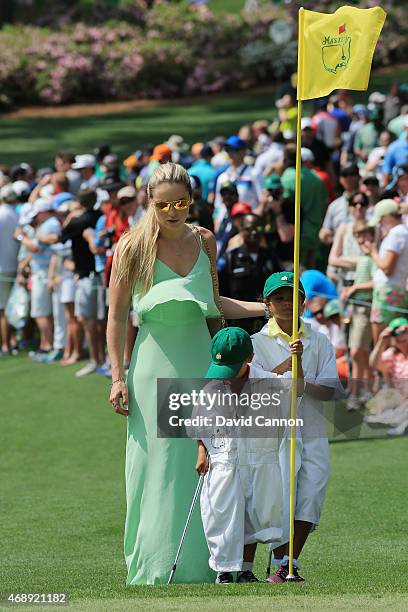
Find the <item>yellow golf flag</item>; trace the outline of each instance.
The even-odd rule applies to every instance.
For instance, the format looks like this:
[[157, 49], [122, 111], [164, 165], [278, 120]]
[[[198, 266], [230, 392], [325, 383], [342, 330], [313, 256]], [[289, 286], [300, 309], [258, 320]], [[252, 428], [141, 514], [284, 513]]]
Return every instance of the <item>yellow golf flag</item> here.
[[386, 17], [385, 11], [380, 7], [366, 9], [344, 6], [332, 14], [327, 14], [301, 9], [299, 13], [298, 88], [298, 99], [303, 100], [325, 96], [335, 89], [367, 90], [374, 50]]

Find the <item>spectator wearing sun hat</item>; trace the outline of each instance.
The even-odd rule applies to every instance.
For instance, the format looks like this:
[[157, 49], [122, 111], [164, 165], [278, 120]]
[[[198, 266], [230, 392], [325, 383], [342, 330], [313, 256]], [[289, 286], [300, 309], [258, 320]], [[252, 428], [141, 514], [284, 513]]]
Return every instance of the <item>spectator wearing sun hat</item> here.
[[68, 192], [62, 192], [58, 194], [53, 197], [52, 202], [52, 206], [54, 210], [58, 211], [59, 208], [64, 204], [70, 203], [75, 201], [75, 197], [72, 193]]
[[74, 170], [78, 171], [81, 177], [80, 189], [95, 189], [99, 185], [100, 179], [96, 173], [96, 168], [97, 162], [95, 156], [91, 154], [85, 154], [81, 155], [77, 155], [74, 162], [71, 167]]
[[375, 227], [379, 225], [383, 234], [385, 235], [378, 250], [374, 242], [364, 242], [361, 249], [371, 255], [376, 268], [373, 277], [373, 301], [371, 315], [371, 319], [374, 343], [378, 340], [380, 332], [397, 316], [405, 313], [408, 308], [408, 292], [406, 288], [408, 273], [408, 230], [402, 222], [402, 216], [399, 206], [394, 200], [386, 199], [380, 201], [374, 208], [374, 214], [368, 225]]
[[181, 135], [173, 134], [169, 138], [165, 143], [172, 151], [172, 157], [171, 161], [175, 163], [179, 163], [187, 168], [191, 164], [193, 160], [189, 152], [189, 146]]
[[146, 176], [147, 180], [149, 179], [156, 167], [160, 164], [166, 163], [172, 160], [172, 150], [168, 144], [163, 143], [155, 146], [147, 167]]

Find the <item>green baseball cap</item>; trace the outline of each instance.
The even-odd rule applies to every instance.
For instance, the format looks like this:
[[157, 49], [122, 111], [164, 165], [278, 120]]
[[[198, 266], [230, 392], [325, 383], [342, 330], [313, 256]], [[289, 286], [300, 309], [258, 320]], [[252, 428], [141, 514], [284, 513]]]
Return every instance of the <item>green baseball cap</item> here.
[[388, 214], [394, 214], [400, 212], [398, 205], [394, 200], [390, 199], [384, 199], [379, 202], [375, 205], [374, 210], [373, 216], [370, 220], [368, 225], [372, 227], [378, 225], [382, 217]]
[[340, 303], [338, 299], [333, 299], [326, 303], [323, 310], [323, 316], [326, 318], [340, 314], [341, 310], [341, 308]]
[[[265, 283], [263, 292], [263, 296], [265, 299], [271, 295], [282, 287], [294, 287], [294, 276], [293, 272], [282, 271], [273, 274], [268, 277]], [[299, 279], [299, 291], [305, 298], [305, 291], [301, 281]]]
[[271, 174], [267, 176], [263, 179], [262, 185], [263, 189], [270, 190], [276, 190], [282, 187], [282, 185], [280, 177], [276, 174]]
[[213, 338], [211, 344], [211, 363], [206, 374], [206, 378], [231, 379], [235, 377], [241, 368], [246, 358], [254, 352], [252, 342], [248, 333], [240, 327], [229, 327], [220, 330]]
[[408, 325], [408, 319], [404, 317], [398, 317], [394, 319], [389, 323], [388, 327], [394, 330], [402, 326]]

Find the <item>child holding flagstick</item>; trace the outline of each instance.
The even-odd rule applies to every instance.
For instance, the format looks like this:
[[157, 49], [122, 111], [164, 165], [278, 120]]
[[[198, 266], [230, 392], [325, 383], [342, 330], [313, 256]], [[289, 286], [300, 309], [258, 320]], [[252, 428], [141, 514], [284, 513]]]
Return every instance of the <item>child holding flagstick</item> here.
[[[327, 401], [343, 395], [343, 389], [338, 378], [334, 351], [328, 339], [322, 334], [314, 330], [299, 317], [299, 337], [303, 345], [303, 352], [301, 360], [305, 383], [305, 391], [301, 399], [298, 399], [298, 417], [303, 419], [303, 428], [297, 432], [296, 453], [295, 517], [293, 574], [296, 581], [304, 581], [298, 573], [298, 558], [310, 532], [319, 522], [329, 476], [329, 453], [325, 421], [322, 412], [321, 401]], [[264, 289], [264, 299], [271, 317], [263, 329], [252, 337], [254, 352], [253, 363], [255, 367], [281, 375], [292, 369], [292, 359], [290, 345], [292, 334], [293, 291], [294, 275], [290, 272], [280, 272], [271, 275], [266, 281]], [[284, 499], [283, 524], [283, 537], [270, 544], [274, 554], [274, 563], [278, 566], [274, 575], [269, 577], [270, 581], [276, 583], [285, 582], [288, 575], [289, 505], [289, 435], [282, 442], [279, 455], [283, 481]], [[299, 312], [302, 312], [305, 293], [301, 282], [299, 288]]]
[[[201, 497], [201, 511], [204, 530], [210, 553], [209, 565], [217, 574], [216, 584], [226, 584], [234, 582], [232, 572], [237, 571], [237, 583], [259, 582], [252, 570], [257, 543], [273, 542], [282, 535], [282, 483], [279, 462], [279, 449], [284, 431], [283, 426], [275, 426], [274, 433], [266, 432], [262, 437], [254, 438], [245, 436], [239, 428], [234, 432], [236, 437], [229, 437], [228, 432], [218, 428], [212, 434], [201, 431], [202, 438], [198, 440], [198, 451], [196, 467], [199, 474], [205, 474]], [[204, 387], [206, 393], [233, 397], [248, 393], [254, 396], [269, 390], [283, 391], [286, 385], [270, 387], [268, 380], [275, 379], [275, 383], [290, 376], [261, 371], [252, 366], [253, 348], [249, 334], [241, 328], [231, 327], [219, 331], [213, 338], [211, 345], [212, 361], [205, 378], [214, 379]], [[270, 409], [274, 415], [288, 414], [289, 402], [289, 384], [287, 384], [286, 404], [282, 394], [278, 409]], [[300, 341], [294, 341], [289, 350], [295, 354], [301, 354], [302, 348]], [[304, 383], [300, 372], [298, 393], [303, 392]], [[236, 415], [241, 409], [232, 403], [232, 414]], [[218, 408], [221, 414], [226, 414], [226, 407], [222, 403]]]

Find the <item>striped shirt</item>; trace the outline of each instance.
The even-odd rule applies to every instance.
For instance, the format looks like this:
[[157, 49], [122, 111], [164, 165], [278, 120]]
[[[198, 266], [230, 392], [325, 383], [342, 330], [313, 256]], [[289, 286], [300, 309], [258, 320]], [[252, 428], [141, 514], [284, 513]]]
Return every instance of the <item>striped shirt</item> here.
[[[356, 266], [354, 283], [357, 284], [366, 283], [372, 280], [375, 265], [371, 256], [367, 254], [363, 254], [358, 257]], [[350, 303], [362, 301], [372, 302], [372, 290], [368, 289], [364, 290], [360, 289], [354, 292], [350, 300]]]
[[[32, 272], [39, 270], [48, 270], [48, 269], [53, 251], [50, 245], [39, 242], [38, 241], [37, 243], [41, 251], [32, 254], [30, 262], [30, 268]], [[55, 234], [59, 235], [61, 230], [61, 225], [56, 217], [50, 217], [44, 221], [37, 229], [38, 234], [44, 237]]]

